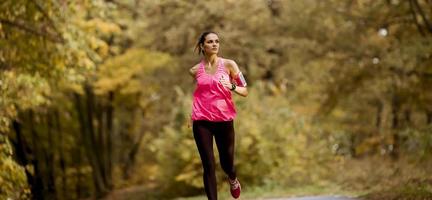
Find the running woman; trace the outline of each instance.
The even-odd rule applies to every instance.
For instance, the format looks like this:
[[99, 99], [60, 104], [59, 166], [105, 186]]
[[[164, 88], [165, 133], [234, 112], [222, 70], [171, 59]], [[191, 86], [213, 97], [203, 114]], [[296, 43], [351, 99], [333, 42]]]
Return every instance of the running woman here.
[[230, 188], [231, 195], [236, 199], [240, 196], [241, 188], [240, 182], [237, 178], [234, 163], [234, 154], [235, 134], [233, 121], [237, 115], [232, 97], [233, 92], [245, 97], [248, 95], [247, 84], [235, 61], [223, 58], [218, 56], [220, 41], [217, 33], [211, 31], [202, 33], [196, 45], [195, 50], [199, 50], [199, 54], [202, 55], [201, 61], [190, 69], [189, 71], [196, 81], [196, 88], [193, 95], [192, 117], [194, 138], [201, 158], [204, 173], [203, 178], [206, 194], [209, 200], [217, 200], [217, 188], [215, 172], [215, 161], [213, 149], [213, 138], [214, 136], [217, 148], [219, 153], [219, 157], [222, 168], [226, 174]]

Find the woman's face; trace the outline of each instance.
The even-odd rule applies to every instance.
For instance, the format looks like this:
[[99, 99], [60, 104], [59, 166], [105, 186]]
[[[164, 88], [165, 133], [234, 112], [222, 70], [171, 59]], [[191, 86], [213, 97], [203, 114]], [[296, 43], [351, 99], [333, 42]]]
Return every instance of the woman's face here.
[[205, 38], [205, 40], [202, 46], [203, 49], [205, 54], [217, 54], [219, 49], [219, 39], [217, 35], [213, 33], [209, 33]]

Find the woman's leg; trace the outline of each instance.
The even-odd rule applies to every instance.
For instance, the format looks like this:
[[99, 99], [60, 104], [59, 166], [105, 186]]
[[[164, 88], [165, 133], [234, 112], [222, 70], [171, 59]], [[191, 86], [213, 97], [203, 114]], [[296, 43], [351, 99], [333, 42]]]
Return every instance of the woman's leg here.
[[235, 135], [233, 121], [228, 121], [226, 122], [217, 122], [217, 126], [216, 130], [214, 134], [215, 135], [215, 139], [219, 154], [221, 166], [230, 179], [234, 180], [236, 177], [236, 173], [234, 165], [234, 155]]
[[206, 193], [209, 200], [217, 200], [217, 189], [215, 171], [215, 165], [213, 149], [213, 136], [210, 130], [211, 126], [211, 122], [203, 121], [193, 121], [193, 131], [196, 144], [201, 158], [202, 164], [204, 170], [203, 179]]

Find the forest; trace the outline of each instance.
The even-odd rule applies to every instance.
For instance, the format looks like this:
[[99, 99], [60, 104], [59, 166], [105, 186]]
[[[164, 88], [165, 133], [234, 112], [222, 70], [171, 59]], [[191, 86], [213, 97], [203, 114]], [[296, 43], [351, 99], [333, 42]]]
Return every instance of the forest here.
[[[186, 0], [1, 0], [0, 5], [0, 199], [174, 199], [203, 197], [202, 168], [192, 132], [190, 116], [195, 82], [187, 71], [203, 58], [193, 50], [201, 33], [210, 30], [217, 32], [220, 40], [219, 56], [235, 60], [248, 82], [249, 97], [233, 96], [237, 108], [235, 161], [239, 176], [245, 186], [244, 199], [265, 198], [271, 194], [280, 196], [331, 193], [363, 197], [367, 199], [432, 199], [432, 0], [226, 0], [210, 1]], [[224, 178], [223, 171], [217, 167], [218, 181]], [[229, 186], [220, 182], [221, 192]]]

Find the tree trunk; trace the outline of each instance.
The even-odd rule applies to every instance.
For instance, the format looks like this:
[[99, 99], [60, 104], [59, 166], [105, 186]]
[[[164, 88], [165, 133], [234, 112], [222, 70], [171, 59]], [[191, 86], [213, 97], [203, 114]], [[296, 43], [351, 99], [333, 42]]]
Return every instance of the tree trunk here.
[[130, 178], [130, 172], [133, 165], [135, 164], [136, 156], [137, 153], [141, 144], [142, 139], [144, 135], [144, 133], [142, 130], [139, 134], [138, 138], [133, 144], [129, 151], [128, 151], [125, 163], [123, 167], [123, 179], [127, 179]]
[[[15, 120], [13, 122], [13, 127], [15, 131], [16, 135], [16, 141], [12, 141], [13, 144], [15, 149], [16, 154], [15, 154], [19, 164], [22, 166], [27, 166], [29, 163], [29, 158], [27, 157], [27, 153], [28, 145], [22, 134], [22, 127], [21, 123]], [[37, 190], [35, 189], [34, 182], [35, 178], [32, 174], [27, 167], [24, 168], [27, 179], [27, 183], [30, 185], [31, 189], [32, 192]]]
[[33, 156], [32, 163], [34, 171], [34, 174], [33, 179], [31, 184], [31, 188], [32, 198], [36, 200], [41, 200], [45, 199], [43, 193], [44, 195], [44, 187], [41, 170], [40, 167], [38, 160], [41, 158], [37, 143], [39, 139], [38, 138], [36, 128], [34, 122], [34, 114], [32, 110], [30, 110], [29, 113], [29, 123], [32, 142]]
[[95, 106], [95, 98], [94, 94], [90, 85], [86, 84], [85, 86], [85, 90], [87, 98], [86, 98], [87, 120], [87, 125], [91, 147], [92, 148], [88, 148], [88, 151], [96, 155], [94, 155], [93, 159], [95, 159], [95, 165], [93, 170], [96, 170], [98, 175], [100, 176], [102, 183], [102, 189], [103, 189], [98, 197], [104, 196], [108, 191], [107, 185], [107, 179], [103, 160], [104, 156], [103, 153], [103, 146], [98, 145], [100, 144], [96, 135], [96, 132], [95, 127], [93, 122], [95, 119], [94, 120]]
[[[81, 103], [81, 97], [78, 93], [74, 93], [75, 101], [76, 108], [81, 131], [81, 139], [85, 149], [87, 157], [92, 168], [92, 173], [95, 189], [95, 193], [96, 197], [100, 197], [104, 195], [107, 191], [105, 186], [100, 168], [99, 162], [97, 157], [100, 156], [96, 151], [97, 147], [93, 146], [95, 145], [94, 131], [93, 130], [92, 123], [87, 123], [92, 120], [92, 114], [88, 114], [86, 120]], [[87, 109], [87, 112], [93, 111], [88, 109]]]
[[15, 153], [18, 163], [22, 166], [26, 166], [28, 163], [28, 159], [26, 153], [27, 144], [22, 135], [21, 123], [15, 120], [12, 122], [13, 128], [16, 134], [16, 136], [15, 140], [12, 140], [12, 144], [14, 145]]
[[408, 109], [405, 109], [404, 114], [404, 127], [408, 128], [409, 127], [410, 127], [412, 122], [411, 117], [411, 113], [412, 113], [410, 109], [406, 108]]
[[96, 140], [95, 141], [96, 145], [99, 149], [98, 152], [100, 163], [101, 171], [103, 175], [104, 185], [108, 188], [109, 183], [108, 185], [107, 173], [108, 175], [106, 164], [106, 158], [107, 160], [106, 153], [106, 149], [105, 130], [103, 115], [104, 113], [102, 104], [100, 101], [94, 100], [94, 101], [90, 103], [94, 106], [94, 110], [96, 123], [94, 124], [96, 134], [95, 136]]
[[[144, 115], [144, 111], [137, 110], [133, 110], [135, 111], [132, 111], [132, 119], [128, 126], [127, 130], [130, 130], [134, 132], [132, 133], [126, 134], [128, 138], [128, 144], [126, 148], [125, 149], [125, 153], [126, 157], [124, 157], [123, 163], [122, 165], [123, 179], [128, 179], [130, 176], [130, 170], [134, 163], [136, 154], [138, 151], [142, 138], [144, 134], [142, 124], [141, 122]], [[140, 126], [138, 129], [135, 127], [138, 123]], [[136, 137], [133, 137], [137, 134], [140, 134]], [[139, 96], [136, 97], [139, 98]]]
[[81, 147], [77, 146], [74, 150], [74, 152], [73, 163], [75, 164], [76, 174], [76, 183], [75, 187], [76, 199], [81, 199], [83, 195], [81, 188], [82, 184], [82, 180], [81, 165], [82, 167]]
[[432, 111], [427, 110], [426, 113], [426, 121], [427, 125], [432, 125]]
[[399, 158], [399, 146], [400, 140], [398, 132], [399, 124], [399, 118], [398, 116], [399, 112], [399, 108], [398, 97], [394, 95], [392, 99], [392, 105], [391, 103], [392, 109], [392, 118], [391, 129], [392, 143], [392, 148], [390, 152], [390, 155], [393, 160], [398, 160]]
[[380, 129], [381, 125], [382, 118], [383, 108], [383, 104], [379, 101], [376, 105], [377, 110], [376, 114], [375, 127], [378, 129]]
[[66, 161], [64, 155], [64, 143], [63, 134], [60, 121], [60, 115], [58, 110], [56, 109], [54, 112], [55, 126], [56, 132], [58, 136], [58, 141], [60, 145], [58, 146], [59, 156], [59, 163], [61, 174], [61, 192], [60, 196], [67, 198], [66, 183], [67, 185], [66, 166]]
[[55, 164], [54, 157], [54, 152], [57, 152], [57, 147], [53, 141], [53, 139], [54, 139], [52, 134], [54, 130], [53, 125], [53, 119], [52, 114], [51, 112], [47, 112], [46, 121], [47, 119], [47, 125], [48, 143], [49, 145], [45, 152], [46, 152], [46, 167], [47, 195], [47, 199], [57, 199], [56, 193], [55, 174], [55, 169], [54, 162]]
[[113, 146], [113, 118], [114, 108], [113, 104], [114, 98], [114, 93], [115, 92], [111, 91], [108, 94], [108, 104], [106, 110], [106, 138], [105, 136], [106, 142], [106, 153], [107, 157], [105, 165], [106, 165], [107, 173], [108, 184], [109, 190], [113, 188], [112, 180], [112, 176], [113, 156], [112, 148]]

